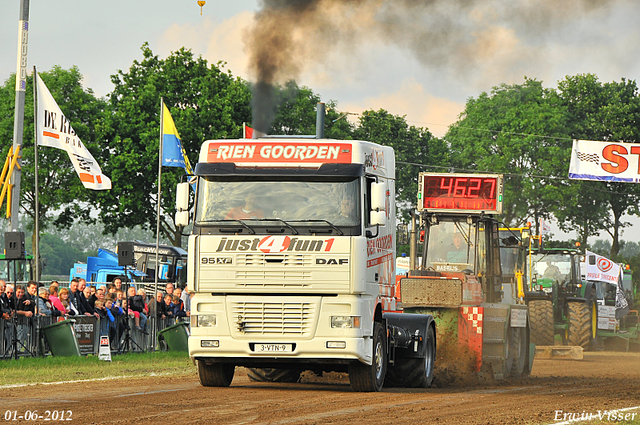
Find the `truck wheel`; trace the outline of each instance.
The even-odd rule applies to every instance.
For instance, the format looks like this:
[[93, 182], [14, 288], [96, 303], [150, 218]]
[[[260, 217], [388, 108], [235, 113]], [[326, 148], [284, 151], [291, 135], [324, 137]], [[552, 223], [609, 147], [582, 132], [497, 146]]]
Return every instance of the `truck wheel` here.
[[553, 308], [552, 302], [548, 300], [531, 300], [529, 303], [530, 325], [530, 331], [531, 341], [535, 344], [545, 346], [554, 344], [554, 331]]
[[429, 326], [425, 340], [425, 358], [397, 358], [394, 366], [388, 367], [386, 381], [391, 384], [387, 386], [414, 388], [427, 388], [432, 385], [434, 377], [434, 368], [436, 356], [436, 341], [433, 327]]
[[295, 383], [299, 381], [301, 372], [297, 370], [270, 368], [250, 368], [246, 371], [250, 381], [261, 382]]
[[235, 370], [234, 364], [220, 363], [207, 364], [202, 360], [198, 360], [198, 372], [201, 385], [215, 387], [228, 387], [232, 382]]
[[351, 362], [348, 369], [350, 384], [353, 391], [360, 392], [374, 392], [382, 389], [386, 373], [387, 363], [386, 338], [385, 332], [382, 326], [379, 322], [375, 322], [373, 333], [373, 357], [371, 365], [367, 365], [358, 361]]
[[568, 303], [569, 316], [568, 337], [568, 344], [574, 346], [580, 346], [586, 349], [588, 348], [591, 340], [592, 322], [592, 314], [591, 310], [587, 304], [578, 302]]
[[526, 338], [526, 328], [519, 328], [513, 327], [510, 328], [509, 347], [508, 353], [513, 359], [509, 373], [512, 378], [519, 378], [524, 374], [528, 348]]

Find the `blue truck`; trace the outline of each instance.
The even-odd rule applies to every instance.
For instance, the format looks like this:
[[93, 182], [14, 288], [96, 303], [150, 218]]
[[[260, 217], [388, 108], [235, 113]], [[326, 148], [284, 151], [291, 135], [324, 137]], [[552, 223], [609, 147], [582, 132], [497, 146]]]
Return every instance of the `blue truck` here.
[[[70, 272], [70, 280], [74, 278], [83, 278], [88, 282], [110, 282], [116, 277], [125, 277], [125, 267], [118, 265], [118, 253], [107, 249], [99, 249], [97, 256], [87, 257], [86, 263], [75, 263]], [[134, 257], [134, 266], [126, 266], [126, 275], [128, 280], [142, 283], [155, 282], [156, 258], [156, 245], [137, 241], [128, 243]], [[187, 253], [184, 249], [172, 246], [160, 245], [158, 252], [160, 266], [159, 270], [158, 281], [163, 283], [172, 282], [180, 285], [186, 282], [186, 263]]]

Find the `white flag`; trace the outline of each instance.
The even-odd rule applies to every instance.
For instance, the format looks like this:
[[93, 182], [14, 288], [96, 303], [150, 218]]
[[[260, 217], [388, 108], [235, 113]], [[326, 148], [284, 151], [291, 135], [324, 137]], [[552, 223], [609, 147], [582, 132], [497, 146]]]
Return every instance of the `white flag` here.
[[540, 236], [543, 236], [547, 234], [551, 231], [551, 227], [550, 224], [546, 223], [541, 217], [539, 220], [539, 230]]
[[60, 109], [46, 86], [36, 72], [37, 88], [37, 135], [38, 139], [37, 143], [41, 146], [53, 147], [67, 151], [70, 159], [79, 177], [85, 188], [97, 190], [106, 190], [111, 189], [111, 180], [103, 174], [100, 167], [89, 151], [81, 141]]
[[587, 250], [585, 254], [586, 276], [586, 280], [599, 281], [616, 284], [617, 286], [620, 273], [620, 266], [607, 258], [594, 253]]

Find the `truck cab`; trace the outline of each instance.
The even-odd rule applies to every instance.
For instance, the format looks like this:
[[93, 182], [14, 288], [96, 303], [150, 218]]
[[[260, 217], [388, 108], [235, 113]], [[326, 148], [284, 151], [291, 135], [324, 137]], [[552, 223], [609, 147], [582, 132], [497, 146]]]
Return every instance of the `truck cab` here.
[[[416, 349], [424, 353], [428, 329], [427, 319], [414, 321], [400, 330], [396, 325], [404, 320], [386, 314], [396, 310], [395, 293], [395, 159], [393, 149], [365, 141], [341, 141], [313, 138], [268, 137], [248, 140], [214, 140], [203, 143], [193, 179], [178, 186], [176, 223], [186, 225], [193, 217], [193, 230], [189, 237], [187, 286], [193, 292], [189, 354], [198, 365], [201, 384], [208, 386], [227, 386], [232, 382], [235, 366], [263, 369], [333, 371], [348, 371], [353, 389], [359, 391], [376, 391], [382, 388], [390, 357], [387, 335], [412, 335], [395, 345], [402, 348], [419, 339]], [[195, 187], [194, 211], [190, 217], [188, 201], [190, 185]]]

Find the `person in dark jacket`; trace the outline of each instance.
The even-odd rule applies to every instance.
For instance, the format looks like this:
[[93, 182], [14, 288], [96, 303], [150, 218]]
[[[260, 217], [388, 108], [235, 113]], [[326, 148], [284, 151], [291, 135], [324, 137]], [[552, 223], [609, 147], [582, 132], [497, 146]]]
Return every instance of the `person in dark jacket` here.
[[176, 317], [186, 317], [187, 315], [184, 309], [184, 304], [183, 302], [178, 295], [174, 295], [173, 298], [173, 316]]
[[135, 289], [132, 285], [128, 290], [128, 307], [133, 313], [136, 320], [136, 328], [144, 333], [147, 320], [147, 316], [144, 312], [145, 308], [145, 300], [141, 295], [137, 295]]
[[81, 278], [78, 282], [78, 291], [80, 291], [80, 294], [78, 294], [78, 298], [80, 307], [80, 313], [89, 316], [94, 316], [99, 319], [99, 316], [94, 310], [89, 303], [88, 300], [91, 295], [90, 288], [86, 286], [86, 280]]

